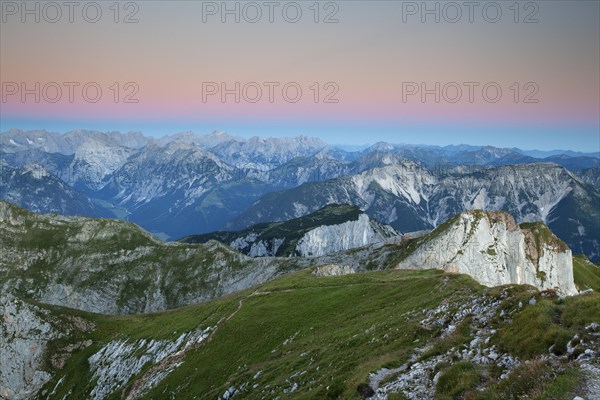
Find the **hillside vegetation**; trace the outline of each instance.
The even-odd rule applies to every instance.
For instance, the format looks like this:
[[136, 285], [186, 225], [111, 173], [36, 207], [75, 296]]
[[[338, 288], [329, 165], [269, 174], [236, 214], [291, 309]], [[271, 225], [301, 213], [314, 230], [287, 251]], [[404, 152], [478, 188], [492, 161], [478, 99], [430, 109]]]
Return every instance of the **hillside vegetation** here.
[[[588, 361], [582, 356], [587, 348], [598, 350], [599, 327], [590, 324], [600, 321], [600, 294], [595, 293], [564, 299], [523, 287], [485, 289], [464, 275], [446, 274], [439, 271], [381, 271], [325, 278], [316, 276], [308, 269], [224, 298], [177, 310], [141, 316], [110, 317], [51, 307], [52, 314], [66, 320], [78, 318], [95, 327], [85, 332], [74, 330], [68, 338], [50, 343], [51, 354], [64, 354], [74, 344], [91, 340], [89, 347], [71, 352], [72, 356], [45, 387], [46, 398], [85, 398], [97, 388], [99, 376], [110, 393], [92, 398], [200, 399], [233, 398], [358, 399], [372, 393], [374, 381], [392, 399], [422, 392], [424, 398], [444, 399], [459, 396], [472, 399], [505, 398], [572, 399], [575, 394], [585, 395], [588, 375], [578, 367]], [[152, 356], [162, 341], [175, 343], [177, 339], [195, 332], [204, 333], [200, 341], [177, 346], [158, 362]], [[571, 340], [577, 333], [583, 341], [572, 350]], [[405, 391], [394, 389], [396, 382], [406, 382]], [[142, 363], [142, 367], [130, 374], [131, 366]], [[99, 360], [92, 371], [89, 359]], [[410, 381], [409, 374], [416, 374], [420, 380]], [[375, 371], [385, 378], [378, 380], [373, 378]], [[126, 344], [136, 345], [126, 352]]]
[[592, 289], [595, 291], [600, 292], [600, 266], [591, 262], [585, 255], [577, 255], [573, 257], [573, 268], [575, 284], [579, 287], [580, 290]]

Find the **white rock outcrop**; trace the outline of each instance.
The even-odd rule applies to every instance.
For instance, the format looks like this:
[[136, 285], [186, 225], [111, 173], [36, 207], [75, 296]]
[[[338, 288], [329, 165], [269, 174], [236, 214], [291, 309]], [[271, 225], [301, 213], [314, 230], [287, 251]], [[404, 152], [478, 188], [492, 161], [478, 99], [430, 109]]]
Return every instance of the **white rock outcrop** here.
[[366, 214], [361, 214], [357, 221], [350, 221], [337, 225], [321, 226], [306, 233], [298, 242], [296, 249], [301, 257], [315, 257], [360, 247], [384, 241], [395, 233], [390, 231], [385, 234], [383, 230], [392, 228], [382, 226], [370, 220]]
[[578, 293], [574, 283], [571, 250], [557, 238], [542, 224], [533, 224], [522, 229], [509, 214], [498, 212], [471, 211], [460, 214], [423, 239], [421, 245], [411, 254], [398, 264], [398, 269], [422, 269], [435, 268], [469, 275], [484, 286], [496, 286], [508, 284], [529, 284], [541, 290], [554, 289], [563, 294], [568, 295]]
[[40, 388], [52, 378], [51, 374], [45, 370], [45, 356], [46, 346], [48, 342], [63, 336], [61, 332], [56, 331], [51, 324], [42, 318], [47, 311], [17, 299], [11, 296], [1, 296], [0, 301], [0, 312], [2, 319], [0, 323], [0, 399], [10, 399], [15, 400], [28, 399], [37, 393]]
[[[204, 341], [212, 330], [212, 326], [203, 330], [198, 330], [182, 334], [175, 340], [152, 340], [141, 339], [135, 342], [124, 340], [116, 340], [109, 343], [92, 356], [88, 360], [93, 377], [96, 383], [90, 394], [90, 400], [101, 400], [126, 384], [147, 365], [155, 365], [170, 357], [180, 354], [185, 350]], [[181, 362], [172, 364], [166, 371], [160, 370], [150, 376], [143, 386], [147, 390], [159, 383], [170, 372], [179, 366]]]
[[314, 270], [313, 274], [320, 277], [339, 276], [347, 275], [357, 273], [351, 266], [343, 265], [331, 264], [319, 266]]

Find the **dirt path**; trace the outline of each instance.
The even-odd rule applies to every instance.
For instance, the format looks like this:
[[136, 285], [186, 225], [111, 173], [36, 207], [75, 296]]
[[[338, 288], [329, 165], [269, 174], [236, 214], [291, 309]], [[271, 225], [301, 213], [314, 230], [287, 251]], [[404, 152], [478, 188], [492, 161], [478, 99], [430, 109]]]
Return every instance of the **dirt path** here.
[[[154, 378], [162, 373], [167, 374], [180, 365], [189, 351], [198, 349], [208, 343], [210, 343], [223, 324], [229, 321], [242, 309], [244, 301], [251, 297], [260, 296], [269, 296], [272, 292], [268, 291], [262, 292], [256, 291], [239, 300], [238, 305], [228, 316], [223, 317], [219, 320], [206, 338], [200, 342], [188, 347], [175, 353], [149, 368], [145, 373], [130, 384], [128, 389], [123, 392], [122, 398], [126, 400], [133, 400], [144, 394], [145, 391], [149, 390], [148, 384]], [[296, 289], [288, 289], [283, 292], [290, 292]]]

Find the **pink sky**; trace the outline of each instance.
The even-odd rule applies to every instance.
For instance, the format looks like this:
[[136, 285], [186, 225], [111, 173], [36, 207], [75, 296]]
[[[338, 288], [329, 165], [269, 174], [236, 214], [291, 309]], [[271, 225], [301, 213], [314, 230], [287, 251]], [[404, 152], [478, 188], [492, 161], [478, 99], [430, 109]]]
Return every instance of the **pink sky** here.
[[[4, 90], [10, 82], [45, 85], [49, 82], [97, 82], [103, 89], [102, 100], [94, 104], [86, 103], [77, 90], [75, 103], [69, 103], [65, 92], [61, 101], [51, 104], [43, 100], [37, 105], [30, 94], [24, 103], [17, 92], [2, 102], [2, 129], [27, 120], [97, 121], [128, 120], [133, 124], [150, 120], [223, 121], [224, 126], [232, 119], [243, 121], [312, 121], [316, 125], [323, 123], [383, 125], [410, 123], [463, 125], [487, 123], [500, 123], [518, 126], [545, 126], [551, 123], [582, 126], [594, 146], [599, 127], [600, 92], [599, 3], [587, 1], [534, 2], [539, 9], [521, 9], [517, 24], [507, 2], [500, 2], [504, 16], [496, 23], [489, 23], [477, 12], [473, 24], [465, 18], [457, 23], [427, 21], [422, 23], [419, 15], [408, 15], [403, 23], [403, 2], [375, 1], [336, 2], [337, 9], [320, 9], [320, 20], [333, 11], [338, 23], [316, 23], [308, 2], [301, 2], [304, 14], [297, 23], [288, 23], [276, 12], [274, 24], [264, 20], [254, 23], [221, 22], [219, 14], [203, 17], [202, 2], [137, 2], [137, 9], [120, 10], [119, 23], [103, 1], [103, 17], [96, 23], [88, 23], [76, 11], [73, 24], [64, 19], [52, 24], [44, 20], [21, 22], [20, 15], [4, 12], [0, 38], [1, 78]], [[230, 95], [223, 104], [216, 95], [203, 104], [202, 87], [205, 82], [232, 83], [267, 82], [297, 82], [303, 90], [302, 100], [294, 104], [287, 103], [278, 89], [273, 104], [263, 91], [263, 101], [253, 104], [243, 100], [238, 105]], [[424, 105], [416, 95], [402, 102], [402, 89], [405, 82], [426, 83], [430, 88], [436, 83], [497, 82], [503, 90], [502, 100], [494, 104], [484, 101], [479, 90], [471, 104], [463, 91], [463, 101], [453, 104], [444, 100], [435, 105], [431, 94]], [[115, 105], [110, 87], [113, 82], [137, 84], [138, 105], [123, 102], [126, 91], [122, 87], [119, 100]], [[522, 86], [533, 81], [539, 89], [537, 104], [526, 104], [521, 101], [529, 91]], [[324, 103], [327, 82], [336, 83], [338, 104]], [[321, 84], [320, 101], [315, 105], [310, 87], [315, 81]], [[517, 81], [521, 85], [520, 102], [515, 104], [510, 86]], [[121, 21], [132, 11], [139, 22], [126, 24]], [[533, 12], [538, 23], [523, 23], [522, 19]]]

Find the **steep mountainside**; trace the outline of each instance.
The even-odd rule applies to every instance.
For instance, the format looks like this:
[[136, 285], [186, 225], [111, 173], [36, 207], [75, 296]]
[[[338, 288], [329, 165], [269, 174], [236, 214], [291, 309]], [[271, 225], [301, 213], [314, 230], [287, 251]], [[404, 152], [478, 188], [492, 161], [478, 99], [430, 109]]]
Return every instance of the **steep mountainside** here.
[[41, 164], [72, 187], [90, 194], [100, 189], [106, 184], [105, 179], [126, 162], [128, 157], [135, 153], [150, 140], [137, 133], [121, 134], [117, 132], [104, 133], [93, 131], [71, 131], [62, 135], [52, 134], [44, 131], [24, 132], [16, 130], [0, 136], [3, 141], [1, 157], [14, 166], [21, 166], [27, 163], [36, 162]]
[[3, 293], [15, 293], [23, 298], [90, 311], [116, 314], [150, 312], [191, 304], [230, 293], [263, 282], [302, 265], [302, 260], [256, 259], [248, 258], [214, 241], [204, 245], [178, 244], [164, 244], [130, 223], [105, 219], [91, 219], [76, 217], [40, 216], [0, 200], [0, 285]]
[[578, 176], [585, 182], [591, 185], [597, 189], [598, 190], [600, 190], [600, 167], [595, 167], [578, 172]]
[[62, 180], [66, 183], [72, 181], [72, 176], [73, 172], [71, 168], [72, 162], [73, 164], [74, 155], [66, 155], [58, 153], [51, 153], [45, 152], [39, 149], [30, 149], [14, 153], [10, 153], [0, 152], [0, 158], [4, 164], [12, 167], [17, 168], [30, 164], [40, 164], [45, 169]]
[[180, 240], [186, 243], [205, 243], [211, 240], [217, 240], [235, 248], [244, 254], [254, 257], [277, 256], [287, 257], [291, 256], [314, 257], [382, 242], [391, 237], [399, 235], [391, 227], [382, 225], [369, 219], [358, 207], [345, 205], [331, 205], [306, 216], [284, 222], [260, 224], [241, 231], [218, 232], [202, 235], [193, 235]]
[[38, 164], [28, 164], [19, 168], [14, 168], [0, 161], [0, 199], [15, 203], [37, 213], [55, 213], [93, 217], [103, 217], [112, 216], [111, 212], [93, 203], [88, 197], [74, 189], [48, 171], [42, 166]]
[[256, 176], [261, 180], [269, 183], [279, 188], [292, 188], [308, 182], [318, 182], [339, 177], [345, 175], [350, 174], [354, 169], [354, 163], [350, 163], [338, 160], [326, 152], [322, 151], [310, 157], [300, 157], [294, 158], [282, 165]]
[[404, 232], [433, 228], [460, 211], [477, 209], [507, 211], [520, 222], [543, 221], [577, 253], [584, 253], [594, 260], [600, 258], [600, 194], [563, 168], [554, 164], [533, 164], [487, 168], [459, 166], [435, 173], [410, 161], [398, 158], [388, 158], [386, 166], [368, 170], [359, 174], [322, 182], [308, 183], [287, 191], [270, 193], [261, 199], [227, 226], [230, 230], [268, 221], [279, 221], [300, 217], [331, 203], [345, 203], [359, 206], [371, 217]]
[[90, 139], [82, 143], [75, 151], [73, 161], [69, 168], [71, 172], [69, 179], [71, 185], [92, 191], [100, 190], [106, 183], [106, 179], [125, 163], [130, 156], [136, 153], [137, 150], [114, 144], [109, 142]]
[[264, 194], [272, 190], [271, 185], [241, 176], [238, 170], [227, 164], [215, 155], [192, 144], [176, 141], [162, 147], [154, 145], [148, 146], [128, 159], [126, 163], [112, 174], [107, 184], [98, 194], [104, 200], [116, 203], [128, 210], [128, 219], [157, 234], [163, 234], [164, 238], [176, 239], [185, 235], [214, 231], [222, 227], [223, 222], [236, 216]]

